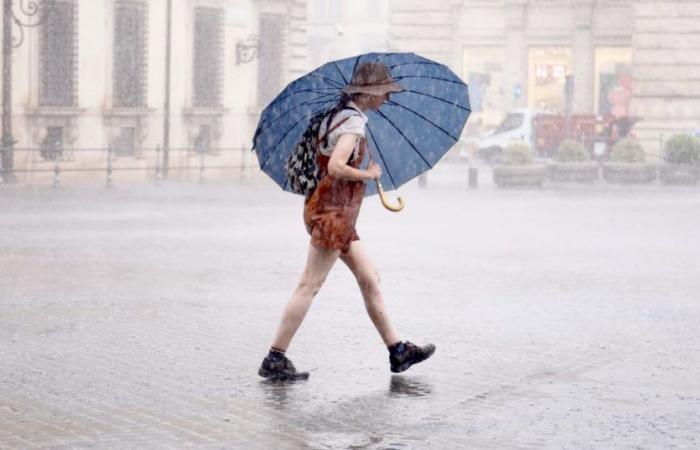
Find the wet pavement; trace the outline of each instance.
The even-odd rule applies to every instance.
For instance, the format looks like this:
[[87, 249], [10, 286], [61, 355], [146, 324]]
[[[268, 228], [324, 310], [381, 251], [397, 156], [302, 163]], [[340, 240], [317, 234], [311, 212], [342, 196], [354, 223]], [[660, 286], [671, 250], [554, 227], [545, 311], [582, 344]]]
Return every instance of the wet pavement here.
[[413, 184], [400, 191], [408, 206], [398, 215], [382, 209], [375, 196], [366, 200], [357, 229], [381, 273], [386, 301], [400, 335], [417, 342], [433, 341], [438, 348], [433, 358], [401, 375], [391, 375], [386, 351], [368, 319], [352, 277], [342, 264], [334, 268], [288, 353], [298, 367], [312, 372], [308, 382], [281, 384], [262, 382], [255, 373], [272, 337], [280, 313], [303, 267], [308, 240], [301, 219], [301, 200], [279, 191], [271, 182], [254, 178], [230, 184], [94, 187], [51, 189], [2, 186], [0, 197], [0, 448], [240, 448], [244, 449], [567, 448], [698, 448], [700, 441], [700, 188], [587, 186], [508, 191], [485, 186], [468, 191], [464, 166], [446, 165], [429, 178], [427, 189]]

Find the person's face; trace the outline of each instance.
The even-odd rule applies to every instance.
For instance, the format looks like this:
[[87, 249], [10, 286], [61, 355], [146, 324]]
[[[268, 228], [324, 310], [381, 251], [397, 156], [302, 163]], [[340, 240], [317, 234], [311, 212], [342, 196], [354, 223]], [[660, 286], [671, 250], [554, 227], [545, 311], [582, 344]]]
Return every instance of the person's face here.
[[386, 93], [380, 96], [371, 96], [370, 104], [370, 108], [376, 111], [377, 110], [381, 107], [384, 102], [388, 101], [390, 97], [390, 93]]

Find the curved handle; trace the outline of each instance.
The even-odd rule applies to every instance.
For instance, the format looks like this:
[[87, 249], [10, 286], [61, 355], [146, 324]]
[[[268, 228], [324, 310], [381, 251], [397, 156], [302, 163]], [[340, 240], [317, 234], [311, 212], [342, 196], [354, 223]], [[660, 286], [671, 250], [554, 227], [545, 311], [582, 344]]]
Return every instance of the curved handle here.
[[405, 205], [401, 197], [397, 197], [398, 205], [395, 206], [388, 203], [381, 183], [379, 180], [375, 180], [382, 205], [387, 209], [393, 212], [398, 212], [403, 209]]

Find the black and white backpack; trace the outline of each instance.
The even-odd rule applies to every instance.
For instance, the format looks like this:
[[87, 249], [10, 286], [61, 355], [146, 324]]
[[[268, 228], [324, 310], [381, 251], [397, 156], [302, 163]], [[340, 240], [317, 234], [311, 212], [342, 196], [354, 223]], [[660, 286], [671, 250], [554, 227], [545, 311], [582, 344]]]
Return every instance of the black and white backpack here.
[[[329, 129], [335, 111], [331, 110], [321, 112], [311, 117], [309, 125], [287, 159], [285, 166], [285, 170], [289, 186], [294, 193], [309, 196], [314, 192], [320, 179], [320, 170], [317, 164], [316, 156], [320, 145], [332, 131], [346, 121], [349, 117], [342, 120], [333, 127]], [[324, 119], [328, 119], [326, 126], [327, 130], [323, 137], [319, 137], [319, 131]], [[353, 108], [342, 108], [345, 109], [355, 109]]]

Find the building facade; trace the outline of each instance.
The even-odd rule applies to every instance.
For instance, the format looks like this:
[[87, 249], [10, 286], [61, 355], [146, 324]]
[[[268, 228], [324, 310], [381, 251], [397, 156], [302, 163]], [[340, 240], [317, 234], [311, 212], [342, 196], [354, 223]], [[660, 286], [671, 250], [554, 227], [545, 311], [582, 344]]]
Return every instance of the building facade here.
[[369, 0], [351, 1], [329, 0], [308, 0], [308, 48], [311, 67], [317, 67], [329, 61], [345, 58], [368, 52], [383, 52], [388, 50], [388, 37], [390, 9], [390, 0]]
[[525, 107], [567, 113], [610, 113], [627, 114], [631, 87], [633, 21], [619, 19], [633, 16], [632, 2], [627, 0], [475, 0], [430, 2], [396, 0], [392, 6], [392, 44], [396, 47], [407, 47], [429, 54], [452, 67], [469, 85], [474, 118], [482, 118], [486, 123], [494, 124], [509, 110]]
[[632, 100], [632, 113], [644, 119], [636, 125], [636, 133], [647, 142], [651, 143], [657, 140], [661, 143], [673, 134], [693, 130], [700, 131], [700, 2], [693, 0], [662, 1], [658, 0], [635, 0], [634, 6], [633, 63], [634, 92]]
[[516, 108], [531, 108], [561, 113], [633, 116], [643, 119], [636, 125], [636, 132], [649, 152], [658, 152], [665, 135], [700, 128], [700, 14], [697, 0], [440, 0], [430, 2], [415, 0], [391, 0], [389, 47], [403, 51], [415, 51], [447, 64], [469, 84], [473, 114], [469, 122], [495, 126], [507, 112]]
[[172, 177], [188, 177], [204, 153], [209, 166], [230, 167], [255, 164], [250, 140], [262, 108], [286, 83], [308, 70], [305, 0], [171, 0], [171, 26], [170, 89], [166, 92], [168, 0], [58, 0], [40, 27], [24, 29], [24, 43], [13, 51], [12, 119], [15, 147], [13, 165], [19, 179], [30, 182], [46, 176], [41, 170], [50, 171], [59, 160], [65, 177], [87, 177], [89, 173], [78, 170], [104, 166], [109, 155], [115, 170], [128, 167], [134, 169], [134, 177], [153, 176], [152, 168], [162, 164], [163, 156], [155, 149], [163, 149], [166, 102], [170, 107], [169, 162]]
[[[658, 152], [669, 135], [700, 128], [700, 9], [696, 0], [360, 0], [55, 0], [55, 7], [40, 27], [24, 29], [23, 42], [13, 53], [11, 99], [12, 108], [13, 166], [20, 181], [41, 183], [60, 162], [64, 178], [88, 177], [87, 169], [111, 166], [132, 178], [153, 177], [164, 161], [166, 102], [169, 106], [169, 176], [191, 178], [206, 157], [208, 177], [231, 178], [233, 168], [256, 166], [250, 140], [262, 108], [292, 79], [327, 61], [372, 51], [413, 51], [447, 64], [469, 84], [473, 113], [469, 124], [497, 125], [507, 112], [520, 107], [575, 114], [630, 115], [642, 118], [634, 129], [650, 153]], [[172, 4], [169, 90], [166, 81], [168, 3]]]

